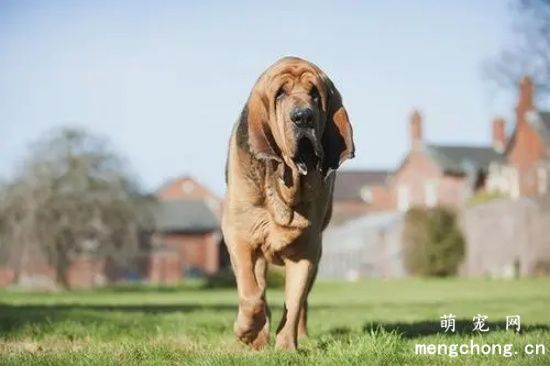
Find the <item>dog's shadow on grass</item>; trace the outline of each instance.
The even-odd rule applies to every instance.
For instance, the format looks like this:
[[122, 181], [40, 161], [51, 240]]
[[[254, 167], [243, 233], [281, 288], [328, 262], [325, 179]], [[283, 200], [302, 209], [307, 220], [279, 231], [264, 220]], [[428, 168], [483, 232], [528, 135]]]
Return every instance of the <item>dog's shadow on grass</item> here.
[[[122, 314], [124, 319], [131, 319], [136, 313], [151, 314], [190, 313], [198, 311], [206, 311], [215, 313], [226, 312], [236, 312], [237, 306], [229, 304], [146, 304], [141, 305], [93, 304], [42, 304], [38, 305], [22, 304], [4, 304], [0, 303], [0, 337], [8, 335], [21, 328], [27, 325], [51, 324], [53, 322], [57, 322], [67, 320], [76, 320], [84, 324], [91, 323], [95, 323], [99, 321], [116, 321], [109, 318], [108, 314], [117, 313]], [[124, 316], [124, 314], [130, 314], [130, 316]]]

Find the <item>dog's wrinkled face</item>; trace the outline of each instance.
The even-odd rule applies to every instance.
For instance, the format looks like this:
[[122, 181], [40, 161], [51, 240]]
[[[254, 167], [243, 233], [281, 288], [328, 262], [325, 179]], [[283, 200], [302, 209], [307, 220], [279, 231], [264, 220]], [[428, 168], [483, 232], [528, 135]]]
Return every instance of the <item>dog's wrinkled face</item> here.
[[339, 94], [325, 74], [316, 66], [304, 60], [292, 56], [282, 59], [270, 67], [257, 81], [248, 103], [248, 120], [250, 143], [253, 151], [258, 158], [269, 159], [285, 163], [303, 175], [313, 171], [326, 172], [330, 169], [336, 169], [342, 161], [353, 156], [353, 145], [351, 128]]
[[304, 175], [311, 171], [319, 169], [323, 158], [323, 151], [321, 143], [321, 139], [326, 122], [326, 91], [325, 84], [318, 72], [308, 64], [287, 62], [279, 67], [275, 67], [268, 81], [272, 104], [272, 115], [270, 127], [278, 144], [286, 158], [294, 162], [300, 173]]

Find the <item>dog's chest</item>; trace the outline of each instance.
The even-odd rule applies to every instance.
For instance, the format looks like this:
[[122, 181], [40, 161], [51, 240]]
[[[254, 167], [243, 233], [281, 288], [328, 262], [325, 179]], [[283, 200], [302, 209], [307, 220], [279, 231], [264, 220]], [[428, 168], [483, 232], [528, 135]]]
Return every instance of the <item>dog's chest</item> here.
[[269, 212], [273, 219], [277, 224], [285, 227], [300, 228], [305, 228], [311, 226], [311, 222], [315, 220], [315, 213], [319, 199], [322, 199], [324, 189], [322, 180], [319, 175], [310, 174], [305, 176], [294, 175], [289, 182], [277, 176], [272, 176], [266, 180], [265, 193], [266, 191], [266, 205]]
[[267, 191], [266, 201], [271, 223], [267, 228], [264, 242], [262, 246], [263, 251], [267, 254], [279, 251], [289, 245], [291, 245], [303, 237], [311, 233], [320, 231], [320, 224], [324, 218], [327, 195], [322, 180], [318, 177], [312, 175], [303, 177], [300, 181], [300, 185], [294, 189], [290, 189], [281, 182], [272, 182]]

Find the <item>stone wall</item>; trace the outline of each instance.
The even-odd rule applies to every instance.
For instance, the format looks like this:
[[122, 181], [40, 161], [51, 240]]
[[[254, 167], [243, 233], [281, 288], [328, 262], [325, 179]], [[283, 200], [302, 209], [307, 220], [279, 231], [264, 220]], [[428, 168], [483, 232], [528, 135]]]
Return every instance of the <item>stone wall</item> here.
[[538, 199], [525, 198], [518, 200], [499, 200], [466, 208], [462, 214], [462, 222], [466, 243], [466, 257], [462, 270], [464, 275], [473, 276], [508, 277], [537, 275], [550, 273], [550, 206], [548, 198]]

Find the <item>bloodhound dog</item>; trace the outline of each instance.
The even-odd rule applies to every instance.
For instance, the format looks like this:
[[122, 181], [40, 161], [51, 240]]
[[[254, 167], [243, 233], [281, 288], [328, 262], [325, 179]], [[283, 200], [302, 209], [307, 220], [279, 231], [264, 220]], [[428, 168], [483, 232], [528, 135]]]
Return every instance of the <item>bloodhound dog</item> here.
[[276, 347], [282, 349], [296, 349], [298, 336], [307, 334], [307, 298], [314, 281], [321, 254], [322, 234], [331, 217], [335, 170], [347, 159], [354, 158], [354, 145], [351, 126], [339, 92], [328, 77], [314, 64], [296, 57], [285, 57], [269, 67], [258, 79], [234, 128], [230, 139], [226, 171], [227, 188], [223, 208], [222, 228], [237, 283], [239, 306], [234, 332], [239, 339], [257, 349], [267, 345], [269, 338], [269, 311], [265, 295], [267, 266], [271, 263], [285, 266], [285, 304], [282, 318], [277, 330]]

